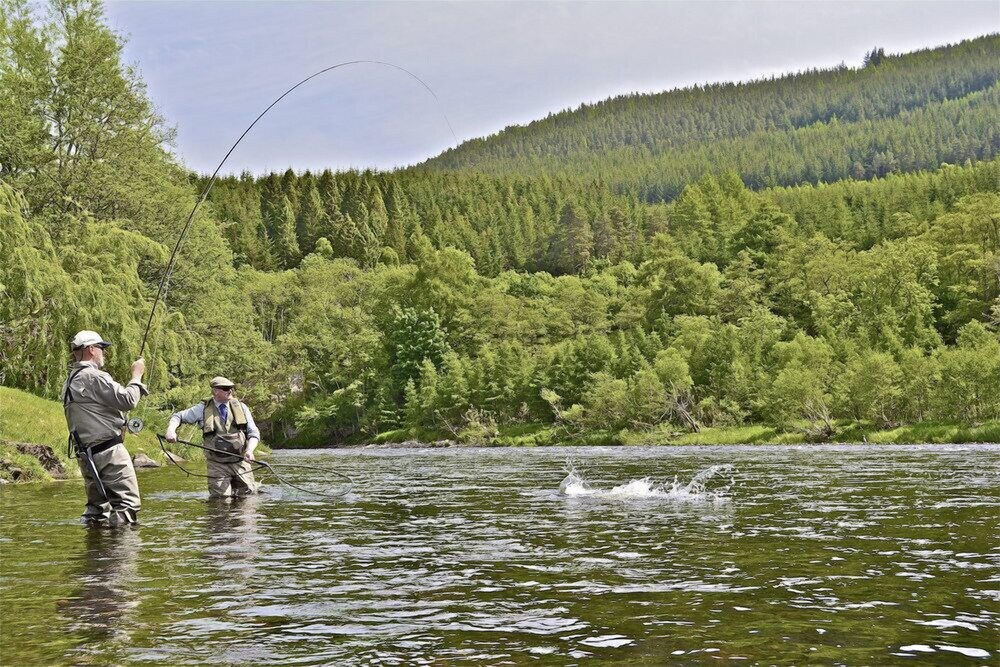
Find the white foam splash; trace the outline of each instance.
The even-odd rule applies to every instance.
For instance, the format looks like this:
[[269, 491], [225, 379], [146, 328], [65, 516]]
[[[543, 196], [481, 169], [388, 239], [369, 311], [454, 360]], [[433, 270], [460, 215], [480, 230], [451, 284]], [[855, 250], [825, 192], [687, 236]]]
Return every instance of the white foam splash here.
[[935, 627], [944, 629], [957, 627], [977, 631], [980, 629], [976, 624], [956, 620], [944, 619], [943, 618], [929, 621], [921, 621], [909, 619], [912, 622], [921, 625]]
[[947, 645], [936, 645], [939, 650], [959, 653], [968, 657], [975, 658], [989, 658], [991, 654], [987, 651], [982, 649]]
[[[727, 463], [713, 466], [699, 472], [686, 484], [679, 481], [676, 476], [670, 484], [656, 484], [648, 477], [635, 479], [607, 490], [593, 488], [590, 483], [572, 467], [560, 485], [560, 492], [567, 496], [630, 499], [663, 499], [678, 502], [720, 502], [728, 500], [727, 494], [735, 482], [732, 475], [733, 467]], [[721, 486], [709, 490], [708, 485], [715, 477], [722, 477], [728, 474], [730, 479]]]
[[634, 640], [621, 635], [605, 635], [583, 639], [580, 643], [590, 647], [609, 647], [616, 648], [633, 644]]
[[901, 646], [899, 650], [906, 652], [911, 652], [934, 653], [936, 650], [929, 646], [920, 644], [915, 644], [913, 645]]

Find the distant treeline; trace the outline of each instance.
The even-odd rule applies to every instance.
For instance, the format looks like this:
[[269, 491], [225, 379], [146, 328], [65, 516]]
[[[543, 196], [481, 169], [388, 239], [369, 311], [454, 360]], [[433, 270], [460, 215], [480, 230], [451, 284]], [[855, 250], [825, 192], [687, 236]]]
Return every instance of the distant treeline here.
[[[231, 376], [275, 441], [332, 442], [406, 428], [480, 441], [525, 423], [555, 424], [569, 433], [762, 422], [790, 428], [807, 424], [825, 438], [835, 417], [889, 424], [939, 419], [973, 422], [1000, 418], [1000, 164], [987, 131], [957, 163], [909, 173], [916, 163], [826, 185], [790, 177], [791, 187], [759, 190], [742, 170], [711, 169], [679, 179], [669, 202], [584, 169], [563, 175], [418, 168], [396, 172], [294, 173], [224, 178], [194, 222], [150, 334], [151, 403], [170, 410], [205, 394], [208, 376]], [[170, 137], [134, 71], [121, 65], [121, 41], [104, 24], [101, 7], [91, 2], [53, 2], [50, 17], [38, 17], [27, 3], [5, 0], [0, 44], [0, 356], [2, 383], [54, 398], [64, 377], [69, 337], [79, 328], [95, 329], [115, 341], [109, 369], [122, 377], [136, 353], [171, 248], [205, 178], [188, 175], [165, 148]], [[903, 82], [871, 96], [871, 109], [851, 124], [896, 122], [905, 130], [936, 104], [953, 120], [930, 134], [952, 137], [998, 107], [981, 53], [997, 46], [993, 37], [911, 56], [887, 57], [865, 69], [803, 75], [813, 88], [836, 81], [836, 99], [856, 99], [896, 68], [908, 71]], [[775, 91], [783, 80], [681, 93], [718, 99], [720, 109], [739, 109], [746, 99], [788, 106], [787, 119], [802, 118], [808, 102]], [[779, 165], [784, 157], [754, 147], [755, 128], [735, 128], [676, 143], [677, 151], [710, 151], [741, 142], [760, 165]], [[825, 162], [796, 149], [796, 158], [821, 174]], [[827, 132], [842, 122], [780, 132]], [[923, 149], [904, 142], [894, 145], [894, 156]]]
[[746, 83], [697, 86], [656, 94], [628, 95], [552, 115], [522, 127], [512, 127], [488, 138], [469, 141], [425, 163], [428, 169], [473, 170], [496, 175], [550, 175], [601, 182], [650, 202], [675, 198], [685, 185], [706, 174], [734, 170], [750, 188], [875, 178], [896, 172], [935, 168], [942, 162], [961, 163], [968, 159], [989, 159], [1000, 152], [1000, 126], [996, 121], [1000, 67], [1000, 36], [995, 34], [940, 48], [889, 57], [875, 48], [862, 69], [816, 70]]

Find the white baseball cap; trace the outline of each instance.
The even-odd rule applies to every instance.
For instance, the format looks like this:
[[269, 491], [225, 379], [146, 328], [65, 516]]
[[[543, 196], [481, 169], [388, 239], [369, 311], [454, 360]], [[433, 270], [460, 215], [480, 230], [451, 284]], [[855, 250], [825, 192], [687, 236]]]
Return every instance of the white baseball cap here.
[[86, 330], [82, 330], [75, 335], [71, 342], [71, 346], [74, 350], [96, 345], [103, 349], [108, 347], [113, 344], [104, 340], [101, 336], [94, 331]]

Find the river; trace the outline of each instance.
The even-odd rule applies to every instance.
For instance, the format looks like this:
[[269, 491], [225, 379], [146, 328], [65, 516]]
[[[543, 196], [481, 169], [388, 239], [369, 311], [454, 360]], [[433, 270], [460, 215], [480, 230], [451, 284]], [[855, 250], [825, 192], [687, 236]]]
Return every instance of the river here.
[[[276, 452], [270, 460], [336, 470], [354, 478], [354, 490], [341, 499], [323, 499], [271, 482], [259, 496], [237, 503], [209, 503], [202, 481], [174, 469], [139, 472], [144, 504], [139, 528], [116, 531], [85, 529], [77, 523], [84, 499], [80, 481], [3, 488], [0, 497], [0, 663], [12, 665], [253, 664], [257, 665], [582, 664], [896, 664], [998, 664], [1000, 654], [1000, 445], [939, 446], [665, 447], [499, 449], [361, 449]], [[288, 479], [336, 491], [340, 482], [322, 471], [296, 468]]]

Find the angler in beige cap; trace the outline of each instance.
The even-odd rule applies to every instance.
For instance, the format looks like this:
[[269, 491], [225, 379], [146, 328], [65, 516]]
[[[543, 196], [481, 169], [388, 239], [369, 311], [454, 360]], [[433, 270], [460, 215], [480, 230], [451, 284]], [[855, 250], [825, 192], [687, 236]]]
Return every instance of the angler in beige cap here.
[[78, 332], [71, 342], [74, 363], [70, 365], [68, 377], [62, 389], [62, 397], [67, 425], [70, 432], [69, 447], [75, 453], [85, 482], [87, 502], [81, 521], [88, 525], [109, 525], [113, 527], [136, 522], [141, 503], [135, 471], [130, 457], [123, 443], [126, 421], [125, 412], [134, 409], [142, 396], [149, 393], [141, 381], [145, 368], [144, 359], [137, 359], [131, 366], [131, 378], [126, 386], [119, 385], [103, 368], [105, 361], [105, 349], [112, 344], [93, 331], [86, 330]]
[[253, 471], [254, 451], [259, 442], [260, 434], [249, 408], [233, 396], [234, 382], [218, 375], [210, 381], [212, 397], [174, 414], [170, 418], [165, 435], [166, 441], [177, 442], [176, 428], [181, 424], [201, 424], [205, 447], [213, 451], [206, 451], [208, 485], [210, 496], [216, 498], [248, 495], [257, 492]]

